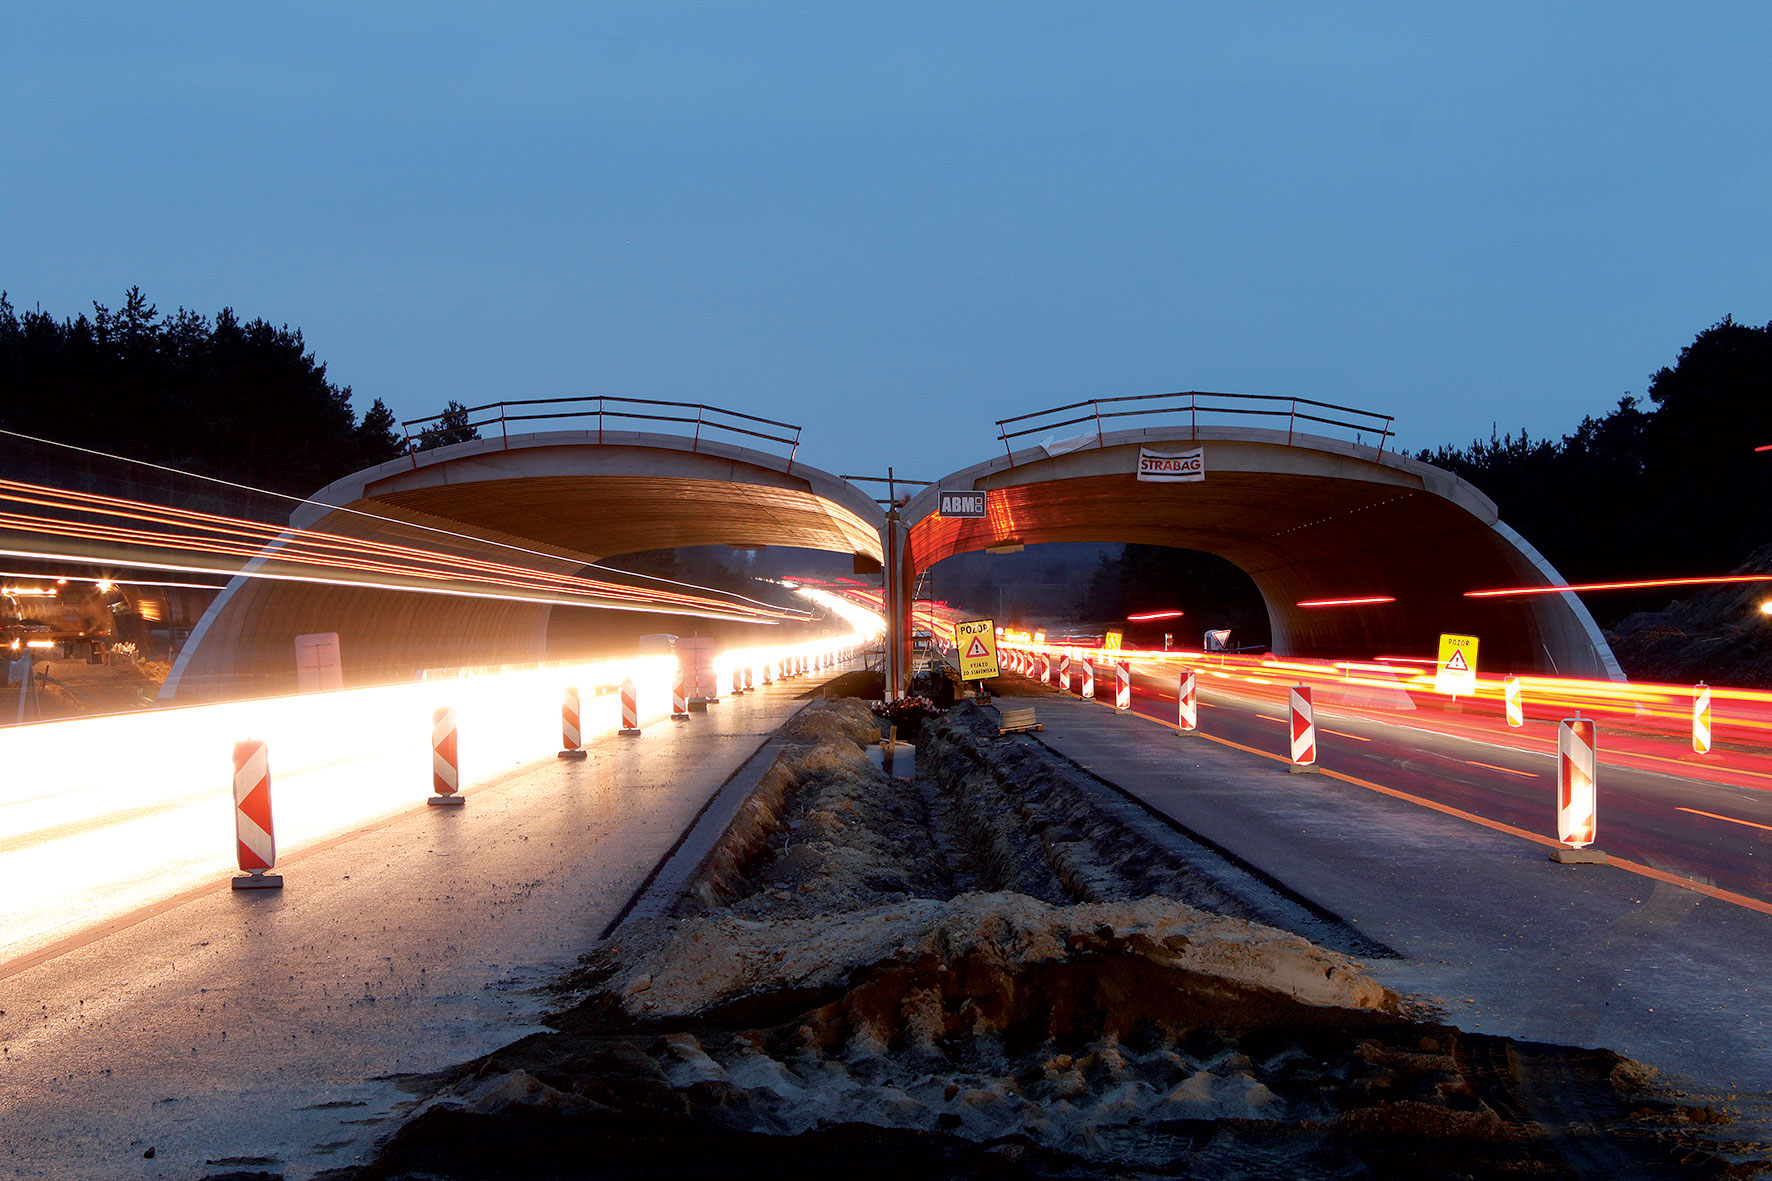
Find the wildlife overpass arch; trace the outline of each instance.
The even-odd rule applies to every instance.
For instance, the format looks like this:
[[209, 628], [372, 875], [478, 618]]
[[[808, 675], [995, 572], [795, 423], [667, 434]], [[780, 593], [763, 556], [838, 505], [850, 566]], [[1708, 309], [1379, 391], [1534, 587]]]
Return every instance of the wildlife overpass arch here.
[[[907, 637], [910, 589], [921, 571], [950, 556], [1004, 545], [1058, 542], [1142, 543], [1205, 551], [1227, 559], [1252, 577], [1267, 607], [1275, 652], [1302, 657], [1433, 656], [1439, 632], [1474, 633], [1482, 638], [1481, 661], [1486, 669], [1623, 680], [1623, 674], [1592, 617], [1574, 594], [1544, 594], [1510, 598], [1468, 598], [1469, 589], [1564, 585], [1564, 580], [1529, 543], [1499, 519], [1494, 503], [1454, 474], [1370, 445], [1255, 427], [1185, 426], [1098, 433], [1079, 449], [1055, 454], [1036, 446], [953, 473], [917, 494], [898, 513], [899, 582], [896, 614]], [[1205, 477], [1198, 482], [1148, 482], [1137, 477], [1141, 449], [1170, 453], [1202, 448]], [[987, 491], [986, 517], [945, 517], [938, 511], [941, 491]], [[1371, 596], [1393, 597], [1394, 603], [1308, 608], [1301, 603]]]
[[[874, 499], [837, 477], [761, 450], [706, 438], [632, 431], [590, 430], [535, 433], [458, 442], [407, 456], [336, 481], [293, 514], [290, 527], [397, 541], [471, 557], [491, 557], [552, 573], [575, 574], [603, 558], [652, 549], [721, 544], [737, 547], [791, 546], [845, 552], [880, 561], [884, 518]], [[347, 684], [404, 677], [424, 668], [545, 660], [550, 604], [236, 576], [211, 606], [185, 646], [161, 697], [180, 700], [294, 689], [294, 637], [309, 633], [338, 632]]]

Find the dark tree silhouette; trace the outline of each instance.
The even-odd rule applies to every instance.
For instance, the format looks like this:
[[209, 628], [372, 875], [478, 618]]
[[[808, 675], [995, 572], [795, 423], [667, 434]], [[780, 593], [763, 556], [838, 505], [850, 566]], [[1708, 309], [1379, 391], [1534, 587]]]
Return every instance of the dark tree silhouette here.
[[138, 287], [129, 288], [118, 311], [95, 302], [92, 315], [58, 321], [39, 308], [20, 314], [0, 292], [0, 427], [305, 496], [339, 476], [404, 452], [390, 412], [378, 401], [360, 424], [351, 405], [351, 388], [332, 384], [298, 331], [256, 319], [244, 322], [228, 307], [212, 320], [182, 307], [164, 318]]
[[[1648, 387], [1653, 409], [1628, 396], [1603, 418], [1586, 418], [1558, 442], [1507, 436], [1419, 453], [1419, 458], [1457, 473], [1492, 497], [1504, 522], [1518, 530], [1573, 582], [1728, 573], [1772, 537], [1772, 452], [1754, 452], [1753, 447], [1772, 442], [1772, 323], [1761, 328], [1739, 325], [1726, 316], [1683, 349], [1675, 365], [1658, 370]], [[1613, 595], [1589, 603], [1599, 616], [1612, 619], [1666, 602], [1666, 593]]]
[[433, 425], [424, 430], [415, 445], [416, 450], [428, 450], [448, 444], [472, 440], [480, 438], [478, 430], [471, 425], [468, 408], [453, 399], [446, 404], [445, 409]]

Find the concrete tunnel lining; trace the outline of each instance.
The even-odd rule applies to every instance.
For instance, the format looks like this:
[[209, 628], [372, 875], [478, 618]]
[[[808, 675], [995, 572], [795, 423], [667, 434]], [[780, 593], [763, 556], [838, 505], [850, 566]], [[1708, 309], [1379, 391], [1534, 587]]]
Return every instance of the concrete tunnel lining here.
[[[1276, 652], [1299, 656], [1432, 655], [1439, 632], [1467, 632], [1485, 637], [1484, 668], [1623, 679], [1622, 672], [1584, 605], [1574, 595], [1543, 595], [1514, 599], [1468, 599], [1462, 592], [1483, 587], [1566, 585], [1558, 572], [1500, 520], [1492, 502], [1456, 476], [1411, 459], [1345, 441], [1250, 428], [1201, 427], [1195, 432], [1159, 428], [1108, 433], [1097, 446], [1053, 456], [1036, 447], [956, 472], [912, 498], [903, 509], [906, 586], [942, 558], [999, 544], [1072, 541], [1145, 543], [1206, 551], [1227, 559], [1252, 576], [1268, 609]], [[1204, 445], [1207, 477], [1199, 483], [1155, 483], [1136, 480], [1138, 449], [1175, 450]], [[983, 519], [942, 518], [937, 511], [941, 490], [992, 490], [991, 506]], [[1397, 603], [1361, 608], [1301, 608], [1299, 601], [1390, 594]]]

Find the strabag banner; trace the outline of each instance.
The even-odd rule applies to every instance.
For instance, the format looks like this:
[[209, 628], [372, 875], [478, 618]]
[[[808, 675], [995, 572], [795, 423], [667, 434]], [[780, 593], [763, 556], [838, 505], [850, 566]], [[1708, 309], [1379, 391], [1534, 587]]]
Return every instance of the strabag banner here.
[[1137, 480], [1157, 482], [1201, 482], [1205, 477], [1203, 445], [1185, 451], [1169, 453], [1152, 451], [1141, 447], [1137, 475]]

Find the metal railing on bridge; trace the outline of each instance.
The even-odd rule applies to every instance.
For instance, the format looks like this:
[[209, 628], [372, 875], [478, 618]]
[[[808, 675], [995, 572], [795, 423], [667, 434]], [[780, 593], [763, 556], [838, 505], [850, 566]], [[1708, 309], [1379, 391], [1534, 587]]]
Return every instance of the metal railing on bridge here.
[[692, 428], [692, 451], [698, 452], [704, 434], [720, 433], [780, 444], [788, 448], [788, 470], [791, 474], [801, 434], [799, 426], [704, 404], [601, 395], [508, 401], [451, 409], [435, 415], [403, 421], [408, 449], [416, 469], [420, 451], [477, 436], [466, 433], [496, 425], [508, 450], [511, 423], [595, 418], [598, 443], [602, 444], [607, 421], [673, 423]]
[[[1382, 454], [1393, 431], [1394, 416], [1299, 397], [1194, 391], [1092, 399], [996, 421], [1012, 467], [1014, 463], [1012, 440], [1081, 424], [1092, 424], [1095, 446], [1103, 446], [1108, 420], [1158, 415], [1188, 418], [1190, 433], [1197, 434], [1199, 414], [1286, 419], [1288, 446], [1302, 422], [1342, 428], [1352, 434], [1355, 442], [1365, 444], [1367, 436], [1376, 436], [1375, 450]], [[1065, 440], [1068, 451], [1088, 445], [1088, 431]]]

